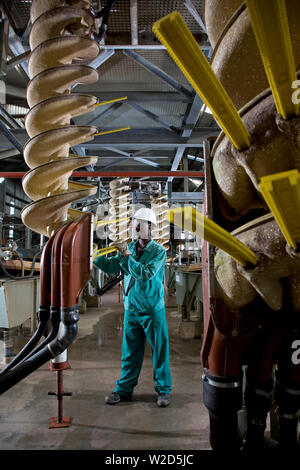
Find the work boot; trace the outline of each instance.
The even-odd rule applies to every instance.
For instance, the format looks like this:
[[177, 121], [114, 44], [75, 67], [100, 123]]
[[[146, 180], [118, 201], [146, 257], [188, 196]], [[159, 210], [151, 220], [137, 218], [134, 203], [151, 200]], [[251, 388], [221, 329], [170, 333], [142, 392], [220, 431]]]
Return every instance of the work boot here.
[[167, 407], [170, 403], [170, 395], [165, 393], [159, 393], [158, 396], [157, 401], [157, 405], [160, 407]]
[[105, 403], [108, 404], [113, 405], [118, 403], [121, 401], [130, 401], [132, 397], [130, 396], [132, 395], [122, 395], [115, 392], [112, 392], [111, 394], [105, 397]]

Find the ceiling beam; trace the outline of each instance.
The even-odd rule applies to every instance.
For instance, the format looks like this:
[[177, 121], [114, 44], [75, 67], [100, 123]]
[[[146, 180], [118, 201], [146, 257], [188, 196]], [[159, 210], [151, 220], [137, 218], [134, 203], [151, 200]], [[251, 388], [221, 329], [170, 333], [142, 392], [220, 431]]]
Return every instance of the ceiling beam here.
[[[124, 155], [128, 157], [132, 157], [136, 159], [139, 155], [142, 155], [146, 153], [149, 153], [149, 155], [143, 157], [145, 158], [158, 159], [164, 159], [168, 160], [172, 158], [172, 152], [167, 155], [161, 155], [162, 152], [160, 151], [149, 148], [145, 148], [141, 150], [138, 151], [126, 152], [117, 148], [111, 147], [104, 147], [101, 149], [110, 150], [112, 153], [108, 155], [103, 154], [102, 152], [100, 156], [98, 157], [102, 159], [100, 160], [106, 159], [110, 159], [119, 158], [119, 154]], [[114, 154], [118, 154], [118, 155], [114, 155]]]
[[[183, 138], [166, 130], [158, 128], [135, 128], [121, 132], [108, 134], [97, 136], [90, 142], [79, 144], [87, 149], [100, 149], [107, 147], [135, 148], [137, 150], [147, 147], [159, 149], [182, 146], [186, 148], [191, 147], [203, 147], [203, 141], [207, 138], [217, 136], [220, 132], [220, 128], [194, 128], [189, 138]], [[10, 132], [23, 146], [29, 138], [25, 129], [12, 129]], [[13, 148], [5, 135], [0, 134], [0, 150]]]
[[104, 146], [119, 147], [124, 148], [133, 147], [139, 150], [146, 147], [159, 148], [177, 147], [181, 145], [185, 147], [203, 147], [203, 141], [209, 137], [216, 136], [220, 133], [220, 129], [206, 128], [195, 128], [189, 139], [185, 139], [175, 134], [163, 129], [156, 128], [148, 129], [137, 128], [114, 134], [108, 134], [95, 137], [92, 141], [82, 144], [87, 148], [97, 148], [101, 149]]
[[135, 52], [131, 50], [124, 50], [123, 53], [134, 60], [149, 71], [180, 93], [187, 97], [191, 99], [195, 96], [195, 92], [193, 89], [192, 91], [188, 89], [161, 69], [152, 63], [148, 61], [143, 57]]
[[[9, 48], [14, 56], [14, 57], [18, 57], [23, 54], [27, 52], [24, 47], [24, 46], [14, 31], [12, 27], [10, 27], [9, 30]], [[28, 65], [27, 61], [24, 61], [19, 64], [19, 66], [23, 71], [28, 78], [29, 75], [28, 69]]]
[[112, 114], [118, 109], [122, 106], [123, 103], [113, 103], [112, 105], [108, 107], [105, 111], [93, 117], [91, 120], [86, 123], [86, 125], [95, 125], [95, 123], [106, 118]]
[[[174, 92], [148, 92], [140, 91], [142, 92], [134, 91], [109, 91], [105, 92], [99, 91], [88, 91], [88, 86], [82, 86], [82, 88], [75, 91], [75, 93], [82, 93], [83, 89], [86, 93], [90, 93], [101, 101], [107, 101], [111, 99], [115, 99], [127, 96], [127, 99], [125, 103], [134, 102], [166, 102], [170, 103], [171, 102], [190, 103], [191, 101], [190, 97], [186, 97], [180, 93]], [[26, 89], [24, 89], [24, 95], [26, 98]]]
[[169, 123], [155, 114], [145, 109], [137, 103], [129, 102], [128, 104], [134, 109], [143, 114], [153, 121], [158, 123], [177, 134], [179, 134], [179, 129]]
[[[9, 83], [5, 83], [5, 89], [6, 95], [11, 96], [12, 96], [24, 99], [24, 100], [27, 104], [26, 97], [26, 88], [20, 87], [15, 86]], [[7, 101], [9, 101], [8, 99]]]
[[108, 164], [102, 167], [101, 166], [101, 170], [112, 167], [113, 166], [114, 166], [130, 159], [130, 155], [129, 157], [124, 157]]
[[[88, 64], [89, 66], [94, 68], [97, 69], [103, 65], [106, 62], [115, 54], [114, 50], [105, 50], [100, 54]], [[80, 85], [77, 83], [76, 83], [71, 87], [72, 93], [74, 89]]]
[[[98, 68], [106, 62], [115, 54], [114, 50], [110, 49], [111, 50], [105, 50], [89, 63], [88, 65], [96, 69]], [[103, 49], [102, 46], [101, 49]]]
[[9, 150], [0, 152], [0, 160], [9, 158], [14, 156], [19, 155], [21, 156], [19, 151], [16, 149], [13, 149]]
[[17, 65], [22, 64], [27, 61], [31, 51], [29, 50], [30, 51], [26, 51], [16, 56], [7, 61], [7, 68], [8, 70], [13, 68]]
[[[192, 103], [187, 110], [186, 116], [184, 120], [185, 122], [181, 135], [182, 138], [189, 138], [192, 134], [199, 117], [203, 103], [201, 99], [197, 93]], [[171, 170], [174, 171], [178, 168], [185, 151], [185, 147], [179, 146], [176, 151], [174, 159], [172, 163]], [[172, 177], [168, 178], [168, 182], [172, 182]], [[165, 189], [167, 191], [167, 185]]]
[[[101, 152], [101, 158], [109, 158], [118, 157], [118, 155], [113, 155], [115, 154], [119, 154], [124, 155], [129, 157], [130, 156], [136, 157], [143, 154], [148, 153], [147, 158], [159, 158], [157, 159], [163, 158], [168, 159], [172, 157], [172, 153], [171, 152], [167, 154], [163, 155], [160, 154], [167, 152], [165, 151], [163, 152], [156, 149], [146, 148], [143, 149], [138, 151], [126, 152], [118, 148], [110, 147], [102, 147]], [[111, 153], [107, 154], [103, 153], [103, 149], [110, 151]]]
[[160, 165], [157, 163], [153, 162], [150, 160], [144, 159], [146, 158], [137, 157], [133, 157], [133, 160], [137, 161], [141, 163], [143, 163], [149, 166], [155, 167], [159, 167]]
[[192, 2], [191, 0], [186, 0], [184, 4], [185, 6], [200, 26], [202, 30], [206, 33], [206, 28], [202, 19], [196, 8]]
[[[155, 167], [159, 167], [160, 165], [159, 164], [143, 158], [139, 157], [133, 157], [131, 154], [130, 156], [121, 158], [113, 158], [113, 162], [110, 158], [110, 163], [107, 164], [101, 167], [97, 166], [98, 169], [102, 171], [102, 170], [116, 165], [120, 165], [124, 162], [127, 161], [128, 171], [130, 170], [130, 166], [136, 165], [136, 161], [145, 165]], [[101, 162], [102, 158], [100, 158]]]
[[195, 127], [200, 115], [202, 106], [203, 106], [203, 102], [199, 95], [197, 93], [192, 104], [187, 111], [187, 114], [185, 120], [184, 128], [183, 128], [181, 136], [187, 138], [192, 134], [193, 130]]
[[15, 130], [15, 129], [11, 130], [6, 127], [4, 123], [0, 120], [0, 139], [2, 138], [6, 140], [8, 144], [4, 147], [8, 150], [12, 149], [12, 147], [16, 149], [21, 153], [23, 153], [23, 144], [17, 139], [13, 133], [13, 130]]
[[[117, 155], [105, 155], [103, 154], [95, 155], [96, 152], [93, 152], [93, 156], [98, 156], [101, 161], [104, 160], [113, 160], [119, 158], [119, 156]], [[156, 160], [170, 160], [171, 158], [171, 156], [159, 156], [147, 155], [143, 158], [147, 159]], [[1, 159], [2, 151], [1, 153], [0, 151], [0, 161]], [[133, 157], [136, 158], [138, 157]], [[13, 152], [12, 150], [11, 152]]]
[[130, 153], [123, 151], [117, 148], [111, 147], [106, 147], [108, 146], [102, 148], [105, 148], [103, 149], [110, 150], [112, 152], [130, 157]]
[[173, 162], [172, 161], [171, 171], [176, 171], [179, 166], [180, 163], [184, 153], [186, 147], [183, 145], [179, 145], [176, 151], [176, 153]]
[[11, 128], [15, 129], [22, 128], [16, 120], [12, 117], [10, 113], [8, 113], [4, 107], [0, 104], [0, 119]]
[[[178, 171], [174, 172], [168, 171], [96, 171], [92, 172], [86, 171], [77, 171], [72, 173], [71, 178], [111, 177], [125, 176], [134, 177], [165, 177], [172, 176], [176, 178], [191, 177], [197, 177], [199, 178], [204, 176], [204, 172], [188, 171]], [[27, 172], [0, 172], [0, 177], [9, 178], [9, 179], [14, 178], [18, 179], [22, 178]]]
[[184, 203], [193, 202], [203, 202], [203, 192], [172, 192], [170, 200], [172, 202], [186, 202]]

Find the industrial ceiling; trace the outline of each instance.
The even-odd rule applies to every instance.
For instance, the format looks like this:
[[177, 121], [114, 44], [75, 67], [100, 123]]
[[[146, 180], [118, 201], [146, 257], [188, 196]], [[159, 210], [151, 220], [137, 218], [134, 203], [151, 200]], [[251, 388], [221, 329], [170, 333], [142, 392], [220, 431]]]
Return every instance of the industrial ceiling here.
[[[107, 34], [101, 42], [100, 54], [92, 64], [99, 70], [99, 80], [96, 84], [85, 86], [74, 86], [73, 93], [81, 92], [93, 94], [101, 101], [107, 101], [127, 96], [126, 100], [97, 107], [93, 112], [74, 119], [75, 123], [96, 125], [101, 132], [130, 126], [130, 130], [98, 136], [92, 141], [72, 149], [80, 155], [95, 155], [99, 156], [97, 164], [82, 169], [88, 172], [109, 172], [117, 170], [126, 172], [141, 171], [148, 173], [143, 180], [160, 181], [165, 188], [167, 181], [172, 181], [173, 191], [201, 191], [201, 184], [186, 179], [163, 176], [152, 176], [149, 172], [184, 170], [199, 171], [199, 176], [203, 169], [203, 139], [219, 134], [219, 127], [165, 49], [153, 34], [152, 26], [155, 21], [174, 10], [179, 11], [209, 60], [212, 49], [208, 41], [203, 22], [203, 0], [197, 0], [118, 0], [113, 6], [109, 18]], [[6, 102], [1, 104], [0, 115], [1, 120], [18, 142], [24, 145], [28, 138], [24, 125], [24, 117], [28, 108], [26, 100], [26, 87], [29, 80], [27, 75], [28, 39], [30, 28], [30, 1], [12, 0], [1, 0], [2, 19], [9, 19], [9, 35], [2, 34], [2, 57], [8, 45], [7, 56], [2, 71], [2, 78], [6, 86]], [[0, 137], [0, 172], [23, 172], [28, 170], [21, 153], [1, 132]], [[100, 179], [105, 188], [112, 176], [103, 174]], [[93, 2], [97, 10], [106, 4], [102, 2]], [[94, 175], [90, 174], [91, 182]]]

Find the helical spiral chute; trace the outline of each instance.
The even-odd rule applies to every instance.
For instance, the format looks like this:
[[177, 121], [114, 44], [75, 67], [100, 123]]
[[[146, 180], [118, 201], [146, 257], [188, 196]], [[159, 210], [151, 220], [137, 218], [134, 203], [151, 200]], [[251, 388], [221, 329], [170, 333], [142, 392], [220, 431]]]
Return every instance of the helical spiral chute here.
[[27, 98], [30, 109], [25, 120], [25, 127], [30, 138], [24, 148], [24, 158], [30, 170], [24, 177], [22, 182], [25, 193], [34, 201], [23, 209], [22, 214], [23, 223], [32, 230], [48, 237], [66, 220], [78, 217], [78, 211], [70, 210], [70, 203], [96, 193], [97, 187], [67, 181], [75, 169], [97, 162], [97, 157], [83, 157], [69, 154], [70, 147], [92, 140], [97, 128], [90, 126], [79, 126], [70, 124], [72, 118], [92, 111], [97, 101], [95, 97], [84, 94], [71, 94], [71, 87], [76, 84], [88, 84], [98, 81], [98, 71], [82, 62], [91, 61], [99, 54], [99, 45], [90, 37], [95, 30], [94, 19], [90, 10], [91, 2], [86, 0], [73, 0], [69, 2], [58, 0], [34, 0], [31, 9], [32, 26], [29, 37], [31, 52], [28, 63], [30, 81], [27, 88]]
[[169, 248], [168, 244], [170, 235], [169, 230], [169, 222], [166, 217], [168, 208], [168, 200], [167, 195], [160, 194], [157, 196], [152, 196], [151, 204], [151, 208], [152, 208], [156, 215], [157, 223], [156, 227], [153, 227], [152, 231], [152, 235], [154, 240], [155, 241], [163, 246], [167, 249]]
[[110, 194], [111, 198], [109, 201], [109, 209], [110, 219], [115, 221], [109, 225], [109, 238], [113, 241], [120, 240], [129, 241], [131, 237], [129, 231], [129, 226], [130, 222], [129, 218], [131, 214], [131, 199], [130, 188], [128, 184], [129, 180], [128, 178], [117, 178], [110, 182]]

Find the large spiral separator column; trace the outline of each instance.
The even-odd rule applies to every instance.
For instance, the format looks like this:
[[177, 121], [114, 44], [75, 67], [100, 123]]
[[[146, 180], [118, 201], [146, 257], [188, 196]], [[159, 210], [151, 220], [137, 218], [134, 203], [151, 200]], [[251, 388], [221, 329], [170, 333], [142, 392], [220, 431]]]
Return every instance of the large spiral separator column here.
[[[210, 444], [214, 451], [230, 454], [257, 455], [275, 446], [286, 455], [299, 455], [299, 446], [300, 364], [290, 352], [299, 345], [299, 255], [300, 235], [299, 228], [300, 194], [299, 137], [300, 107], [296, 95], [299, 90], [300, 42], [299, 29], [300, 19], [299, 0], [245, 0], [210, 0], [205, 2], [205, 21], [209, 39], [214, 49], [210, 65], [179, 13], [173, 12], [155, 23], [153, 29], [181, 70], [211, 111], [223, 130], [211, 148], [207, 141], [205, 147], [205, 208], [208, 218], [190, 208], [190, 216], [184, 207], [182, 221], [173, 221], [181, 228], [185, 227], [185, 220], [192, 221], [189, 232], [197, 234], [197, 228], [204, 241], [202, 255], [202, 271], [204, 318], [204, 335], [201, 354], [203, 369], [203, 401], [209, 412], [210, 426]], [[266, 442], [267, 416], [275, 402], [278, 410], [278, 442]], [[241, 442], [238, 413], [242, 410], [243, 400], [246, 408], [246, 431]], [[214, 223], [213, 218], [231, 228], [231, 239], [221, 225]], [[206, 243], [219, 248], [216, 252]], [[245, 245], [238, 248], [236, 241]]]
[[[24, 159], [31, 170], [23, 177], [23, 189], [34, 202], [25, 207], [22, 213], [23, 223], [35, 232], [49, 236], [67, 219], [69, 206], [72, 202], [96, 193], [97, 187], [68, 181], [74, 169], [97, 162], [97, 157], [83, 157], [69, 154], [70, 147], [92, 140], [97, 128], [90, 126], [70, 125], [70, 120], [76, 116], [92, 111], [97, 101], [95, 97], [84, 94], [71, 94], [72, 86], [76, 84], [88, 84], [98, 81], [98, 72], [90, 66], [79, 62], [93, 60], [99, 53], [99, 45], [90, 37], [94, 29], [94, 19], [90, 11], [91, 1], [72, 0], [71, 6], [64, 1], [58, 0], [46, 0], [42, 2], [35, 0], [32, 5], [31, 12], [32, 26], [29, 37], [31, 52], [28, 62], [30, 80], [27, 90], [27, 98], [30, 109], [26, 117], [25, 124], [30, 139], [24, 147]], [[79, 214], [70, 210], [68, 218], [77, 218]]]
[[117, 178], [110, 182], [110, 194], [111, 198], [109, 201], [109, 214], [112, 221], [109, 225], [109, 237], [111, 241], [123, 240], [127, 242], [131, 240], [130, 228], [131, 202], [131, 198], [129, 182], [129, 178]]
[[156, 196], [151, 196], [151, 207], [155, 213], [157, 220], [157, 225], [152, 230], [153, 240], [165, 247], [166, 251], [169, 248], [170, 232], [169, 228], [170, 224], [167, 219], [168, 203], [168, 196], [160, 193]]
[[[24, 158], [30, 169], [22, 180], [24, 191], [34, 201], [22, 210], [22, 222], [32, 230], [49, 238], [43, 249], [40, 266], [40, 306], [37, 314], [38, 326], [32, 338], [0, 374], [0, 393], [4, 392], [51, 359], [52, 369], [60, 372], [67, 367], [66, 352], [76, 337], [79, 317], [79, 297], [91, 274], [92, 262], [92, 216], [70, 208], [72, 202], [96, 193], [97, 187], [67, 181], [74, 170], [97, 161], [97, 157], [83, 157], [69, 154], [70, 147], [92, 140], [98, 129], [91, 126], [79, 126], [70, 124], [72, 118], [93, 110], [97, 101], [95, 97], [83, 94], [71, 94], [72, 85], [94, 83], [98, 78], [98, 72], [82, 62], [94, 59], [99, 54], [99, 45], [91, 38], [95, 29], [90, 0], [63, 1], [59, 0], [33, 0], [31, 10], [32, 26], [29, 37], [31, 52], [28, 62], [30, 80], [27, 90], [27, 98], [30, 109], [26, 117], [25, 126], [30, 138], [24, 148]], [[60, 404], [63, 395], [61, 385], [56, 394]], [[55, 426], [60, 427], [69, 423], [63, 423], [60, 414]], [[47, 337], [44, 330], [51, 319], [51, 328]], [[44, 334], [45, 339], [39, 343]]]

